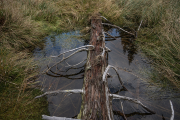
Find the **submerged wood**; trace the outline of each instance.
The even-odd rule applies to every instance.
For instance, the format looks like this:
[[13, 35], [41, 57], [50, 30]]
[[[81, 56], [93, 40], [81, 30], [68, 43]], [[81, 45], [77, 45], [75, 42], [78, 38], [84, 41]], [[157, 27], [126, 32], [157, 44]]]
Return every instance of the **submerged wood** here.
[[171, 111], [172, 109], [172, 114], [170, 120], [174, 120], [174, 112], [173, 105], [170, 99], [169, 103], [170, 101]]
[[49, 120], [81, 120], [79, 119], [75, 119], [71, 118], [61, 117], [52, 116], [42, 115], [42, 119]]

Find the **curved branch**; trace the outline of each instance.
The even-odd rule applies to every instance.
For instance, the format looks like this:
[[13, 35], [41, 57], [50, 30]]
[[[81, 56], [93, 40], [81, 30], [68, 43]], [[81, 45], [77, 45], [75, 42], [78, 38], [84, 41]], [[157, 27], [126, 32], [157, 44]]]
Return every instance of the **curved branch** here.
[[63, 75], [63, 74], [56, 73], [51, 70], [49, 71], [51, 72], [56, 75], [53, 75], [47, 72], [46, 74], [53, 77], [64, 77], [68, 79], [82, 79], [84, 77], [76, 78], [68, 78], [71, 76], [80, 75], [78, 74], [85, 73], [83, 72], [86, 70], [82, 69], [77, 73], [67, 75]]
[[95, 49], [94, 48], [94, 46], [92, 45], [84, 45], [86, 46], [82, 46], [68, 51], [62, 53], [57, 56], [50, 56], [53, 57], [59, 57], [64, 54], [69, 52], [73, 52], [71, 51], [77, 50], [83, 48], [89, 47], [93, 47], [91, 50]]
[[141, 103], [139, 100], [128, 97], [124, 96], [122, 96], [114, 94], [110, 94], [108, 95], [114, 99], [121, 99], [130, 101], [140, 105], [149, 112], [153, 114], [155, 114], [155, 112], [151, 110]]
[[173, 106], [171, 100], [168, 102], [170, 102], [171, 110], [172, 110], [172, 114], [170, 120], [174, 120], [174, 111]]
[[46, 95], [52, 94], [65, 93], [81, 93], [82, 95], [83, 91], [82, 89], [75, 89], [73, 90], [58, 90], [46, 92], [43, 94], [35, 97], [35, 99], [38, 98], [42, 97]]
[[88, 59], [86, 59], [74, 65], [72, 65], [68, 64], [65, 60], [66, 64], [67, 64], [69, 65], [64, 67], [74, 67], [82, 63], [86, 60]]
[[118, 78], [122, 86], [125, 90], [127, 90], [125, 86], [124, 86], [122, 81], [118, 73], [116, 68], [114, 66], [108, 65], [104, 73], [103, 74], [103, 80], [105, 83], [106, 79], [107, 73], [110, 68], [113, 68], [118, 76]]
[[58, 64], [59, 64], [70, 57], [79, 52], [83, 51], [87, 51], [89, 50], [84, 48], [82, 49], [81, 49], [77, 51], [76, 51], [68, 56], [64, 58], [60, 61], [55, 64], [46, 71], [46, 73], [52, 68]]
[[123, 29], [118, 26], [107, 23], [101, 23], [104, 25], [111, 26], [119, 29], [125, 32], [134, 36], [136, 35]]
[[108, 19], [103, 16], [99, 16], [101, 17], [110, 23], [111, 23]]
[[121, 104], [123, 115], [125, 119], [126, 120], [127, 120], [127, 119], [124, 113], [122, 102], [121, 103]]

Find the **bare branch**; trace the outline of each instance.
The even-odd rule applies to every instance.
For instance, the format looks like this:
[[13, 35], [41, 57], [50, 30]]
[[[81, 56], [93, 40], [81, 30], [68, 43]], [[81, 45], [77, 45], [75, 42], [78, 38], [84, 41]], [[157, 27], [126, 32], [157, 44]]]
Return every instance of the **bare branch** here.
[[174, 120], [174, 112], [173, 105], [170, 99], [169, 103], [170, 101], [171, 111], [172, 109], [172, 114], [170, 120]]
[[52, 66], [48, 68], [48, 71], [47, 69], [46, 73], [52, 68], [58, 64], [59, 64], [65, 60], [79, 52], [84, 51], [88, 51], [88, 49], [84, 48], [82, 49], [80, 49], [66, 57], [61, 60]]
[[125, 86], [124, 86], [122, 81], [118, 73], [116, 68], [114, 66], [108, 65], [104, 73], [103, 74], [103, 80], [105, 83], [106, 79], [107, 73], [110, 68], [113, 68], [118, 76], [120, 82], [122, 86], [125, 90], [127, 90]]
[[86, 59], [74, 65], [71, 65], [69, 64], [65, 61], [66, 62], [68, 66], [64, 66], [67, 67], [74, 67], [84, 62]]
[[103, 32], [112, 38], [117, 39], [111, 35], [107, 32]]
[[134, 36], [136, 35], [134, 34], [129, 32], [123, 29], [118, 26], [107, 23], [101, 23], [104, 25], [111, 26], [119, 29], [125, 32]]
[[92, 45], [84, 45], [86, 46], [82, 46], [68, 51], [62, 53], [57, 56], [50, 56], [53, 57], [59, 57], [64, 54], [70, 52], [75, 51], [73, 50], [77, 50], [83, 48], [89, 47], [93, 47], [92, 50], [93, 48], [94, 50], [94, 46]]
[[139, 101], [139, 100], [128, 97], [124, 96], [122, 96], [114, 94], [112, 94], [108, 95], [114, 99], [121, 99], [130, 101], [140, 105], [149, 112], [153, 114], [155, 114], [155, 112], [149, 109]]
[[105, 46], [106, 51], [110, 52], [111, 50], [107, 47]]
[[46, 92], [43, 94], [39, 96], [36, 96], [35, 99], [38, 98], [42, 97], [49, 94], [53, 94], [64, 93], [81, 93], [82, 95], [83, 91], [82, 89], [75, 89], [73, 90], [59, 90]]
[[75, 119], [63, 117], [59, 117], [53, 116], [42, 115], [42, 119], [49, 120], [81, 120], [79, 119]]
[[110, 21], [103, 16], [99, 16], [101, 17], [110, 23], [112, 23]]
[[125, 119], [126, 120], [127, 120], [127, 119], [124, 113], [122, 102], [121, 103], [121, 104], [123, 115]]

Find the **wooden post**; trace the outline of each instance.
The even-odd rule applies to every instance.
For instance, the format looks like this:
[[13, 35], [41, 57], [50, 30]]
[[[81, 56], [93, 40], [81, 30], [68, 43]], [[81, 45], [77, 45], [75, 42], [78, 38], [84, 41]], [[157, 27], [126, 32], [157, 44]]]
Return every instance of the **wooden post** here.
[[84, 85], [83, 87], [84, 91], [82, 103], [81, 110], [80, 114], [78, 118], [80, 118], [84, 120], [100, 120], [98, 119], [105, 120], [109, 120], [113, 119], [113, 114], [111, 106], [112, 106], [110, 101], [109, 98], [109, 92], [108, 87], [106, 82], [103, 82], [102, 76], [107, 66], [107, 52], [105, 49], [105, 37], [103, 29], [102, 22], [101, 18], [97, 16], [93, 16], [91, 20], [91, 34], [90, 45], [91, 45], [95, 46], [94, 50], [88, 52], [88, 57], [85, 72]]

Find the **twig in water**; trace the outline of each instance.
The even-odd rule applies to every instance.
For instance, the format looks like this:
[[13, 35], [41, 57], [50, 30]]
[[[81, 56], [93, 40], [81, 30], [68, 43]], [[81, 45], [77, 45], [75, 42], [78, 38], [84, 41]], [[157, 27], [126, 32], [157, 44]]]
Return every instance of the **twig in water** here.
[[59, 64], [65, 60], [79, 52], [84, 51], [88, 51], [88, 49], [84, 48], [82, 49], [80, 49], [75, 52], [64, 58], [61, 59], [63, 60], [61, 60], [52, 66], [47, 69], [46, 73], [48, 73], [49, 70], [58, 64]]
[[101, 23], [104, 25], [111, 26], [119, 29], [125, 32], [134, 36], [136, 35], [134, 34], [129, 32], [123, 29], [118, 26], [107, 23]]
[[74, 65], [71, 65], [69, 64], [65, 61], [68, 66], [64, 66], [67, 67], [74, 67], [84, 62], [86, 59]]
[[172, 109], [172, 114], [170, 120], [174, 120], [174, 112], [173, 105], [170, 99], [169, 103], [170, 101], [171, 111]]
[[49, 94], [53, 94], [64, 93], [81, 93], [82, 95], [83, 91], [82, 89], [75, 89], [73, 90], [58, 90], [46, 92], [43, 94], [39, 96], [36, 96], [35, 99], [38, 98], [42, 97]]
[[140, 105], [149, 112], [153, 114], [155, 114], [155, 112], [151, 110], [141, 103], [139, 100], [128, 97], [124, 96], [122, 96], [114, 94], [112, 94], [108, 95], [114, 99], [121, 99], [130, 101]]
[[86, 46], [82, 46], [68, 51], [62, 53], [57, 56], [50, 56], [53, 57], [59, 57], [64, 54], [70, 52], [71, 52], [75, 50], [82, 49], [80, 48], [92, 47], [92, 51], [94, 48], [94, 46], [92, 45], [84, 45]]
[[125, 119], [126, 120], [127, 120], [127, 119], [124, 113], [122, 102], [121, 103], [121, 104], [123, 115]]

